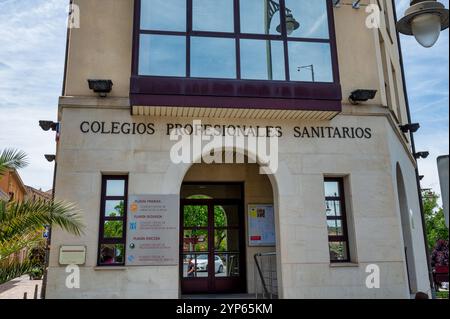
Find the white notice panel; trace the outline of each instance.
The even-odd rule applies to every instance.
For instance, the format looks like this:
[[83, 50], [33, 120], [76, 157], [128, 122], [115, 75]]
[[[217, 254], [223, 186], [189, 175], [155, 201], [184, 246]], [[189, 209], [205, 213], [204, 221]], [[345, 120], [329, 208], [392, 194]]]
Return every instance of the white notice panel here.
[[127, 233], [126, 266], [134, 266], [177, 265], [179, 257], [178, 253], [179, 249], [178, 245], [179, 201], [179, 195], [134, 195], [129, 198], [128, 210]]
[[273, 205], [250, 204], [248, 207], [248, 236], [249, 246], [275, 246], [276, 242], [275, 233], [274, 214], [274, 210]]

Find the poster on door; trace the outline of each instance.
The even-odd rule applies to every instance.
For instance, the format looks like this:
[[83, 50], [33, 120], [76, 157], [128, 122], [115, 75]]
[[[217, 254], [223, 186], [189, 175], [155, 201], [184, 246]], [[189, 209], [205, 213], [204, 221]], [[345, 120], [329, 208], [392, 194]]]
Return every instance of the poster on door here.
[[248, 207], [248, 236], [249, 246], [275, 246], [276, 242], [275, 232], [274, 215], [274, 210], [273, 205], [250, 204]]
[[126, 266], [141, 266], [178, 265], [178, 241], [179, 197], [176, 195], [133, 195], [129, 197], [127, 227]]

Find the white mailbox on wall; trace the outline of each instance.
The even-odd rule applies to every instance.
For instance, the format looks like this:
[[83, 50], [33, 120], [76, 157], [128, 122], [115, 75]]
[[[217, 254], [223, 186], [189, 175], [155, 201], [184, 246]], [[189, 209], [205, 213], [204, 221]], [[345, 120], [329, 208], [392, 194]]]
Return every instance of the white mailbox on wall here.
[[70, 265], [72, 264], [77, 265], [81, 265], [85, 264], [86, 260], [86, 247], [84, 246], [62, 246], [60, 247], [59, 256], [59, 264], [62, 265]]

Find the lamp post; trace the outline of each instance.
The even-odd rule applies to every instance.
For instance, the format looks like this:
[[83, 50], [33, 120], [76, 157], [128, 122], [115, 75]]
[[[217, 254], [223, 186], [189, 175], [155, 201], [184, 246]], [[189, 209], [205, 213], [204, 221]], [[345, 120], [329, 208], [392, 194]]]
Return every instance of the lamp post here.
[[303, 69], [310, 69], [312, 78], [312, 82], [315, 82], [315, 73], [314, 66], [312, 63], [311, 65], [307, 65], [298, 67], [298, 72], [299, 72]]
[[[401, 69], [401, 74], [403, 85], [403, 90], [405, 94], [405, 100], [408, 123], [412, 125], [412, 120], [406, 81], [400, 37], [399, 33], [408, 34], [404, 32], [409, 31], [408, 26], [411, 22], [414, 11], [419, 12], [419, 7], [413, 8], [416, 4], [427, 2], [434, 2], [435, 7], [438, 3], [434, 0], [430, 1], [416, 0], [411, 0], [411, 8], [406, 11], [406, 16], [397, 23], [397, 32], [396, 36], [399, 50], [399, 57]], [[420, 182], [421, 179], [417, 162], [418, 158], [415, 158], [416, 163], [415, 168], [416, 182], [421, 220], [427, 266], [428, 270], [429, 282], [433, 299], [435, 295], [435, 288], [431, 264], [430, 254], [428, 250], [428, 244], [423, 199]], [[411, 151], [413, 155], [416, 154], [416, 148], [414, 136], [414, 132], [410, 129], [409, 133], [411, 146]], [[445, 26], [445, 19], [441, 26], [443, 30], [448, 27], [448, 11], [441, 11], [442, 14], [447, 16], [446, 27]], [[395, 0], [392, 0], [393, 13], [395, 20], [397, 20], [396, 11], [396, 5]], [[415, 16], [420, 16], [417, 12]], [[432, 5], [426, 4], [430, 7]], [[428, 11], [429, 14], [432, 11]], [[409, 21], [409, 23], [405, 22]]]
[[441, 31], [447, 29], [449, 26], [449, 10], [441, 3], [436, 0], [411, 0], [410, 6], [406, 11], [404, 17], [397, 22], [397, 26], [398, 32], [407, 35], [414, 35], [419, 44], [427, 48], [432, 47], [437, 41]]
[[[270, 26], [273, 18], [276, 13], [281, 10], [281, 5], [273, 0], [264, 0], [264, 14], [265, 32], [266, 36], [270, 34]], [[287, 36], [291, 34], [300, 27], [300, 23], [295, 19], [290, 9], [286, 8], [285, 11], [285, 19]], [[266, 40], [266, 51], [267, 61], [268, 79], [272, 80], [273, 78], [272, 53], [271, 52], [272, 49], [271, 44], [271, 40]], [[281, 34], [282, 32], [282, 26], [283, 20], [276, 28], [276, 31]]]

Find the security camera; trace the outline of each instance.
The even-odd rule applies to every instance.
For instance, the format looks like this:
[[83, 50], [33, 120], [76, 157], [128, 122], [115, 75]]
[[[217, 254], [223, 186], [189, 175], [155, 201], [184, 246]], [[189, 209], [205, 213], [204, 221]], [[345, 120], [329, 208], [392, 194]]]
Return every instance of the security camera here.
[[58, 124], [52, 121], [41, 120], [40, 122], [39, 120], [39, 126], [45, 131], [49, 131], [51, 129], [52, 131], [56, 131], [57, 125]]

